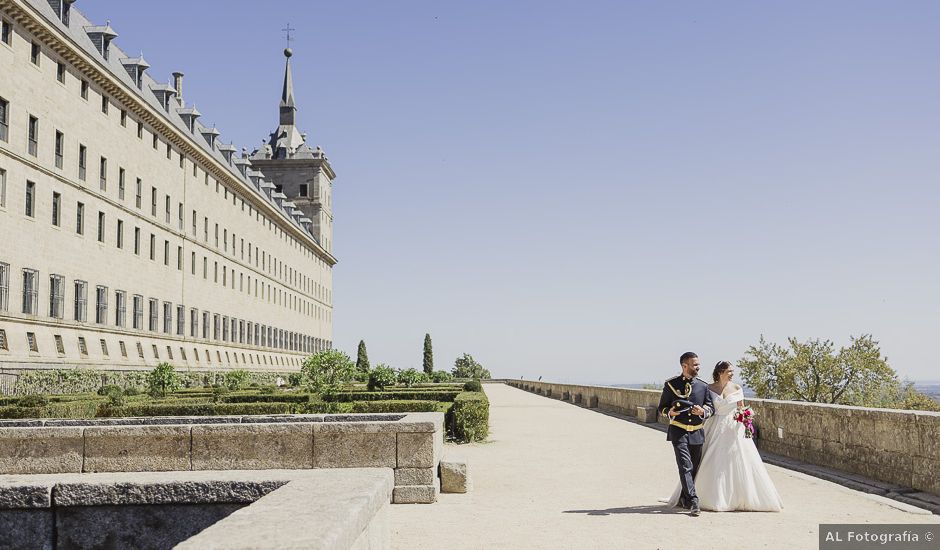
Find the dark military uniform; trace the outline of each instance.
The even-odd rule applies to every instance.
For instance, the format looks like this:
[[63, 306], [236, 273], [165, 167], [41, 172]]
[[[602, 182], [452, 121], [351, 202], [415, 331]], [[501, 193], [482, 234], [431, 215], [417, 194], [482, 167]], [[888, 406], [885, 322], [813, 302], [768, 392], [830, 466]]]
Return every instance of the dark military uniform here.
[[[704, 433], [703, 429], [705, 420], [714, 413], [714, 405], [706, 383], [698, 378], [689, 379], [682, 375], [666, 380], [659, 405], [659, 412], [670, 420], [666, 439], [673, 444], [682, 490], [680, 502], [683, 506], [690, 506], [698, 501], [694, 485], [694, 478], [697, 473], [701, 458], [702, 445], [704, 444]], [[695, 405], [700, 406], [705, 412], [704, 416], [692, 415], [691, 408]], [[669, 409], [675, 409], [683, 412], [673, 418], [668, 417]]]

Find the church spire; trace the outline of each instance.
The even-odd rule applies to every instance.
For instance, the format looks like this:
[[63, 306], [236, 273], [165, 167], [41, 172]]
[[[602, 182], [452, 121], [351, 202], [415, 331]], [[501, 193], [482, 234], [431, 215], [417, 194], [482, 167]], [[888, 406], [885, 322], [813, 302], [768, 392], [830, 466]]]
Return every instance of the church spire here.
[[280, 114], [280, 126], [288, 125], [293, 126], [295, 123], [295, 116], [296, 108], [293, 95], [293, 85], [290, 59], [292, 55], [292, 51], [289, 47], [284, 50], [284, 54], [286, 59], [285, 72], [282, 94], [279, 110]]

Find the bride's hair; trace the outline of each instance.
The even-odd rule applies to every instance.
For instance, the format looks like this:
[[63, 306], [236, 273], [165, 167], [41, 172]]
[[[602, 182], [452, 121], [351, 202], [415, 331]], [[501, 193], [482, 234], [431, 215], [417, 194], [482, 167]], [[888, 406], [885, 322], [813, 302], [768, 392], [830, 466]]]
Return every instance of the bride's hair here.
[[719, 361], [715, 366], [713, 373], [713, 379], [716, 383], [719, 379], [720, 374], [731, 368], [732, 364], [727, 361]]

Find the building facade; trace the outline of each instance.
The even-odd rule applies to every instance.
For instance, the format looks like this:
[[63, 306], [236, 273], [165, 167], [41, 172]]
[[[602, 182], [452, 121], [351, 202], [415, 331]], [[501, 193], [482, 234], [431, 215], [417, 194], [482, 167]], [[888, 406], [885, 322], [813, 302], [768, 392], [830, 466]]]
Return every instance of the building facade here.
[[332, 184], [335, 174], [320, 147], [312, 150], [296, 126], [289, 49], [287, 55], [279, 124], [269, 143], [250, 154], [220, 140], [220, 131], [200, 124], [198, 110], [183, 97], [183, 74], [175, 73], [168, 84], [151, 78], [144, 57], [128, 55], [114, 43], [117, 33], [108, 25], [94, 25], [73, 7], [74, 0], [0, 0], [0, 369], [85, 367], [123, 369], [149, 367], [166, 360], [181, 369], [229, 368], [287, 370], [299, 367], [304, 356], [330, 347], [332, 338]]

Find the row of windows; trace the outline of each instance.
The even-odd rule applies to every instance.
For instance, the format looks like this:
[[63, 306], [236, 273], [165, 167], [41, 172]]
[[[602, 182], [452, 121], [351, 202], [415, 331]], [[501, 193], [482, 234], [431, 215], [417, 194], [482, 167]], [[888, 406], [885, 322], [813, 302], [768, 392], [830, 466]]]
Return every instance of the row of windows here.
[[[263, 269], [270, 275], [277, 278], [286, 285], [294, 286], [308, 293], [315, 294], [318, 299], [328, 299], [328, 290], [321, 287], [316, 281], [248, 241], [247, 252], [247, 262]], [[225, 228], [220, 228], [219, 223], [213, 223], [213, 241], [216, 249], [244, 261], [246, 249], [244, 237], [239, 241], [236, 232]], [[27, 153], [34, 157], [38, 156], [39, 142], [39, 118], [28, 114]], [[87, 181], [88, 151], [86, 145], [79, 143], [77, 157], [77, 176], [80, 181]], [[98, 160], [98, 181], [100, 191], [107, 193], [109, 180], [109, 163], [106, 157], [100, 156]], [[56, 129], [54, 140], [54, 160], [56, 168], [62, 169], [64, 162], [64, 133]], [[0, 139], [7, 140], [8, 102], [0, 97]], [[163, 222], [168, 226], [172, 226], [173, 208], [174, 204], [171, 195], [167, 194], [163, 196]], [[124, 167], [118, 167], [118, 200], [125, 201], [127, 173]], [[159, 194], [157, 187], [150, 186], [150, 213], [153, 218], [158, 218]], [[136, 178], [134, 190], [135, 206], [138, 210], [142, 209], [143, 191], [143, 182], [141, 178]], [[191, 212], [191, 235], [195, 241], [199, 236], [199, 214], [194, 208]], [[208, 216], [202, 216], [202, 240], [207, 246], [210, 242], [210, 221]], [[177, 230], [184, 231], [184, 202], [177, 202]], [[229, 190], [225, 187], [224, 193], [227, 201]], [[221, 185], [216, 180], [216, 192]], [[206, 183], [208, 186], [208, 174], [206, 174]], [[244, 200], [241, 205], [244, 211]]]
[[[188, 308], [188, 337], [302, 352], [311, 352], [324, 348], [324, 339], [194, 308]], [[146, 298], [147, 323], [145, 328], [145, 297], [135, 293], [130, 299], [130, 325], [132, 329], [187, 336], [187, 308], [183, 305], [152, 298]], [[107, 286], [97, 285], [94, 291], [94, 323], [126, 328], [128, 324], [128, 293], [123, 290], [114, 290], [112, 295]], [[25, 267], [22, 272], [21, 312], [28, 315], [41, 315], [39, 304], [39, 271]], [[48, 316], [57, 319], [65, 319], [66, 288], [67, 284], [63, 276], [52, 273], [49, 277]], [[73, 294], [71, 317], [78, 322], [88, 322], [88, 299], [89, 285], [87, 281], [75, 280], [71, 283]], [[8, 311], [12, 272], [9, 264], [0, 263], [0, 312]], [[108, 307], [111, 295], [114, 299], [113, 308]]]
[[[301, 366], [301, 358], [240, 351], [227, 351], [215, 350], [214, 356], [208, 348], [203, 348], [201, 353], [199, 347], [192, 347], [192, 356], [187, 353], [187, 347], [181, 346], [150, 344], [149, 349], [151, 359], [173, 361], [177, 359], [187, 362], [191, 356], [194, 363], [201, 363], [203, 356], [205, 363], [270, 366]], [[42, 347], [35, 332], [26, 332], [26, 350], [33, 354], [40, 354]], [[78, 336], [75, 344], [78, 357], [89, 358], [87, 339], [83, 336]], [[53, 334], [53, 342], [58, 357], [65, 357], [67, 353], [64, 338], [59, 334]], [[108, 338], [98, 338], [102, 357], [110, 358], [113, 347], [109, 345]], [[5, 329], [0, 328], [0, 352], [10, 352], [10, 342]], [[130, 358], [125, 340], [117, 340], [117, 349], [121, 358]], [[138, 359], [147, 359], [144, 343], [136, 341], [136, 354]], [[329, 349], [330, 343], [325, 341], [323, 349]], [[174, 352], [174, 348], [178, 350], [178, 355]], [[161, 348], [166, 351], [163, 354]]]
[[[305, 257], [314, 259], [323, 265], [327, 264], [309, 248], [286, 232], [279, 226], [265, 216], [263, 219], [257, 211], [249, 205], [249, 216], [255, 213], [255, 218], [282, 240], [291, 244], [293, 248], [302, 251]], [[33, 156], [37, 156], [38, 146], [38, 128], [31, 127], [33, 140], [27, 142], [27, 149]], [[30, 60], [38, 66], [41, 58], [41, 48], [39, 44], [31, 41]], [[65, 84], [67, 72], [65, 62], [57, 60], [56, 78], [60, 83]], [[8, 116], [1, 112], [5, 116], [0, 116], [0, 140], [7, 140], [6, 131], [8, 124]], [[89, 82], [81, 77], [80, 82], [80, 96], [86, 101], [89, 97]], [[101, 96], [101, 112], [106, 115], [109, 113], [110, 100], [102, 91]], [[12, 46], [12, 25], [4, 19], [3, 23], [8, 45]], [[126, 109], [120, 108], [120, 125], [126, 128], [128, 116]], [[143, 139], [144, 125], [143, 121], [137, 121], [137, 139]], [[152, 132], [151, 136], [153, 149], [158, 150], [160, 141], [156, 132]], [[174, 151], [169, 142], [165, 142], [166, 158], [171, 160]], [[177, 152], [180, 169], [185, 168], [185, 158], [181, 152]], [[62, 168], [62, 154], [56, 156], [56, 166]], [[196, 177], [198, 169], [196, 162], [192, 160], [193, 176]], [[236, 205], [236, 193], [231, 191], [233, 205]], [[245, 201], [241, 198], [242, 210], [245, 211]], [[209, 174], [205, 172], [206, 184], [208, 185]], [[4, 100], [0, 97], [0, 105], [6, 104]], [[61, 154], [61, 147], [57, 146], [56, 150]], [[228, 160], [231, 165], [231, 157], [226, 156]], [[229, 191], [226, 186], [226, 200]], [[216, 181], [216, 191], [220, 185]], [[80, 167], [80, 173], [86, 169]], [[214, 148], [214, 141], [209, 144]], [[57, 135], [57, 143], [60, 141]], [[164, 104], [165, 109], [169, 106]], [[4, 112], [8, 109], [3, 107]], [[192, 123], [190, 130], [193, 131]]]
[[[275, 287], [255, 277], [253, 287], [251, 276], [231, 268], [223, 262], [220, 270], [220, 262], [213, 261], [212, 279], [214, 283], [258, 297], [269, 302], [319, 320], [331, 320], [330, 310], [302, 297]], [[25, 199], [24, 212], [27, 217], [36, 217], [36, 183], [27, 180], [24, 195]], [[53, 191], [51, 205], [51, 221], [54, 226], [62, 227], [62, 195]], [[103, 211], [97, 211], [96, 239], [103, 244], [108, 241], [107, 216]], [[76, 202], [75, 213], [75, 230], [78, 235], [84, 235], [86, 215], [84, 202]], [[123, 219], [116, 219], [114, 243], [118, 249], [125, 249], [125, 224]], [[133, 229], [133, 251], [135, 255], [141, 255], [142, 247], [142, 232], [140, 226]], [[157, 234], [149, 233], [149, 259], [157, 262], [158, 248]], [[172, 246], [169, 240], [163, 238], [162, 261], [165, 266], [170, 266]], [[6, 173], [0, 168], [0, 205], [5, 205], [6, 183]], [[175, 266], [181, 272], [184, 268], [183, 246], [176, 245]], [[202, 276], [204, 280], [209, 280], [209, 257], [202, 255]], [[197, 255], [195, 251], [191, 253], [190, 270], [192, 275], [197, 276]], [[330, 293], [328, 289], [317, 284], [315, 293], [324, 295], [324, 299], [329, 299]]]

